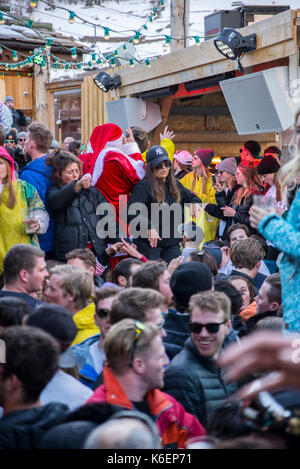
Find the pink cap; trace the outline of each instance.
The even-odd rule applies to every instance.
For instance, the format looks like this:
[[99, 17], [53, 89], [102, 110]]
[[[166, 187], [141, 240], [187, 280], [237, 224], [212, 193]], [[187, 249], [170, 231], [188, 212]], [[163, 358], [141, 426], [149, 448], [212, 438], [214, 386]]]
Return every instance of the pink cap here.
[[173, 158], [177, 160], [178, 162], [183, 164], [186, 165], [191, 165], [193, 158], [191, 154], [187, 151], [183, 150], [181, 151], [176, 151]]

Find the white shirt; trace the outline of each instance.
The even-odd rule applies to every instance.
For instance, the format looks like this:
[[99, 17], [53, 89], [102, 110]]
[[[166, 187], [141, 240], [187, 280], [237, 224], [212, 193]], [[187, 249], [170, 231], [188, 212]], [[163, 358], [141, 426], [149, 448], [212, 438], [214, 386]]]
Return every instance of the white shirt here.
[[80, 382], [77, 379], [59, 369], [54, 376], [41, 393], [40, 397], [40, 401], [42, 405], [47, 404], [51, 402], [59, 402], [68, 406], [71, 412], [72, 411], [85, 404], [85, 403], [93, 393], [91, 389]]

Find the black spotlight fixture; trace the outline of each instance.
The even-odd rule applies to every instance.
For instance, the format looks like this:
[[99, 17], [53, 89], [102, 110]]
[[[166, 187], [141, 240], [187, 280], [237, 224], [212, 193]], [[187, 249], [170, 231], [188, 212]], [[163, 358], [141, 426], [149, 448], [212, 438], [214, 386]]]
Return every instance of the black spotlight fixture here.
[[107, 92], [113, 89], [118, 87], [121, 83], [120, 75], [115, 73], [112, 77], [108, 74], [104, 72], [100, 72], [93, 80], [97, 87], [101, 89], [102, 91]]
[[241, 59], [245, 53], [251, 51], [256, 50], [256, 34], [251, 34], [247, 36], [242, 36], [239, 32], [232, 28], [225, 27], [218, 35], [214, 40], [214, 44], [220, 53], [231, 60], [237, 60], [239, 69], [243, 74], [243, 69], [240, 62]]

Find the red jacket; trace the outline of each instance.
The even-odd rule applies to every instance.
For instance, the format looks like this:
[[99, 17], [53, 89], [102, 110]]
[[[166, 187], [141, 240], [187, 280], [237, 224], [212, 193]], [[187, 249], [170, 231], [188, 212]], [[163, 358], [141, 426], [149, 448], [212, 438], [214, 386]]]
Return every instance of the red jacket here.
[[[205, 435], [205, 430], [199, 422], [193, 415], [186, 412], [182, 406], [171, 396], [156, 389], [147, 393], [146, 398], [149, 404], [151, 413], [156, 417], [156, 424], [162, 440], [163, 447], [174, 448], [185, 448], [187, 440], [194, 437]], [[127, 409], [133, 409], [133, 404], [128, 398], [113, 372], [106, 366], [103, 368], [103, 380], [104, 384], [97, 388], [92, 396], [88, 399], [87, 404], [101, 402], [106, 402], [123, 407]]]

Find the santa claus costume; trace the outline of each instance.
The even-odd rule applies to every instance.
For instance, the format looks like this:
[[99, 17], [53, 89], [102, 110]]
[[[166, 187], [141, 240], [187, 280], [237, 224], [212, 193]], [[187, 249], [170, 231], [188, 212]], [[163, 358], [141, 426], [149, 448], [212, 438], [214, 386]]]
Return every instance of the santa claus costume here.
[[92, 174], [92, 185], [96, 187], [103, 194], [107, 201], [113, 205], [116, 211], [116, 217], [119, 218], [119, 201], [122, 201], [122, 206], [126, 203], [134, 185], [144, 177], [144, 163], [138, 145], [134, 142], [123, 144], [123, 133], [120, 127], [114, 124], [109, 123], [95, 127], [91, 135], [87, 150], [87, 154], [81, 155], [80, 158], [83, 162], [83, 172]]

